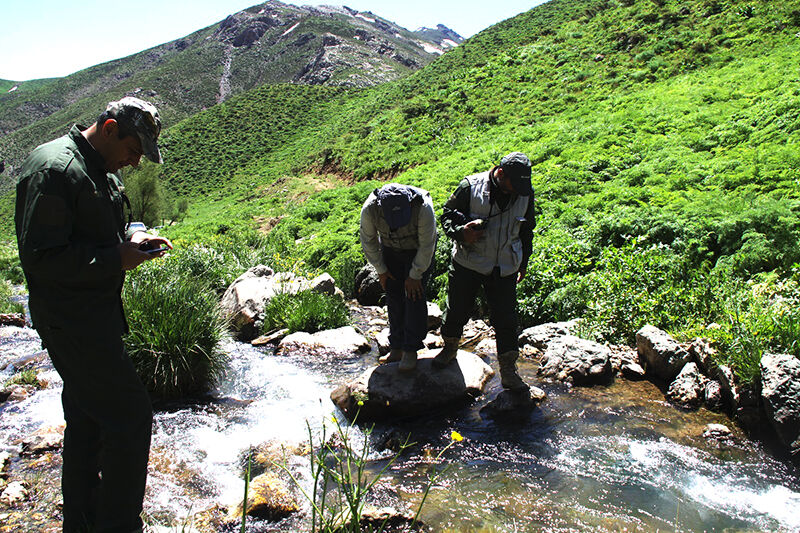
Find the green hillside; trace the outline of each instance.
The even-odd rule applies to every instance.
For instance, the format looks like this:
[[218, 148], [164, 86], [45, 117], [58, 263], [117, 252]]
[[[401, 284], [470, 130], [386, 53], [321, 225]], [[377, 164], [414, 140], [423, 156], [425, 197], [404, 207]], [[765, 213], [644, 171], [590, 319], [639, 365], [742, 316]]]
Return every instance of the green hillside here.
[[[428, 188], [438, 209], [463, 175], [487, 169], [508, 151], [519, 150], [531, 155], [540, 214], [528, 276], [520, 288], [520, 309], [525, 325], [573, 317], [584, 318], [584, 335], [614, 342], [630, 342], [636, 329], [649, 322], [678, 334], [701, 333], [715, 338], [742, 376], [749, 380], [759, 371], [751, 359], [764, 348], [800, 352], [799, 310], [781, 303], [800, 300], [798, 171], [800, 167], [800, 72], [797, 68], [800, 1], [554, 0], [486, 30], [407, 78], [366, 89], [312, 89], [284, 84], [245, 93], [168, 129], [164, 137], [163, 180], [171, 191], [190, 199], [189, 218], [166, 231], [180, 244], [195, 241], [238, 243], [258, 241], [273, 253], [302, 260], [308, 269], [327, 269], [348, 289], [354, 270], [363, 264], [357, 240], [358, 214], [362, 201], [379, 180], [394, 179]], [[449, 243], [441, 240], [433, 290], [442, 294]]]

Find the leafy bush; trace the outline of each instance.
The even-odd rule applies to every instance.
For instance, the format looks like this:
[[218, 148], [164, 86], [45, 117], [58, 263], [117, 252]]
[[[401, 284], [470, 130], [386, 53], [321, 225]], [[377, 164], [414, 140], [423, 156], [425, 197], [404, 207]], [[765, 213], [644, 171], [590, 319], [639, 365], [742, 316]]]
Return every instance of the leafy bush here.
[[23, 313], [24, 309], [22, 305], [11, 300], [13, 293], [11, 284], [5, 280], [0, 280], [0, 313]]
[[291, 332], [303, 331], [312, 333], [323, 330], [341, 327], [349, 324], [349, 316], [347, 308], [342, 299], [336, 296], [330, 296], [310, 291], [302, 291], [296, 294], [285, 293], [274, 296], [265, 306], [263, 331], [267, 332], [280, 328], [287, 328]]
[[759, 364], [763, 354], [767, 352], [786, 353], [800, 356], [800, 284], [798, 280], [800, 268], [796, 266], [790, 279], [782, 279], [775, 273], [763, 276], [763, 280], [746, 283], [730, 283], [719, 286], [717, 320], [714, 326], [695, 329], [690, 334], [703, 336], [715, 342], [718, 350], [717, 361], [732, 367], [741, 382], [756, 383], [760, 374]]
[[166, 400], [196, 395], [206, 392], [217, 383], [225, 369], [226, 357], [218, 347], [226, 326], [218, 308], [218, 297], [208, 281], [195, 275], [187, 266], [196, 256], [189, 252], [185, 254], [177, 252], [169, 256], [148, 262], [129, 274], [123, 295], [130, 331], [125, 340], [127, 350], [142, 380], [155, 398]]
[[47, 382], [38, 378], [38, 370], [31, 368], [33, 369], [28, 369], [22, 370], [16, 373], [4, 383], [6, 386], [17, 385], [29, 386], [39, 390], [46, 388]]
[[19, 259], [16, 245], [12, 243], [0, 243], [0, 279], [7, 280], [14, 284], [22, 284], [24, 281], [24, 276]]

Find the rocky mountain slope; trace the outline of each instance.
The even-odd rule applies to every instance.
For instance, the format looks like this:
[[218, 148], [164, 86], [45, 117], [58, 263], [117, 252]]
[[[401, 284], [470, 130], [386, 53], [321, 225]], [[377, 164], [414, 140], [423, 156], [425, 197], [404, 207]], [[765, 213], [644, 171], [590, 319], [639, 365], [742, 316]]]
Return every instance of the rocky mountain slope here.
[[[85, 69], [63, 78], [22, 82], [0, 80], [0, 160], [4, 161], [5, 175], [10, 177], [31, 148], [44, 141], [62, 134], [71, 122], [92, 120], [106, 102], [127, 95], [135, 95], [156, 102], [167, 124], [172, 124], [241, 92], [266, 84], [289, 83], [364, 87], [399, 78], [425, 65], [462, 38], [442, 25], [435, 34], [413, 33], [371, 13], [362, 13], [346, 7], [300, 7], [271, 0], [231, 15], [220, 22], [185, 37], [130, 56]], [[445, 33], [449, 42], [442, 45]]]

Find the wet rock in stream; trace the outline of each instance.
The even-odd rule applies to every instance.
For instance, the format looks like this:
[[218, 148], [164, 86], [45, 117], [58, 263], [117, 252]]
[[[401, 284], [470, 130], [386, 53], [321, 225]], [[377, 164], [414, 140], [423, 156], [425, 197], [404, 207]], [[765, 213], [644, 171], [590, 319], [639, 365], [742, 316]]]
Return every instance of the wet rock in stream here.
[[416, 369], [412, 372], [402, 374], [398, 369], [398, 363], [390, 363], [369, 368], [357, 378], [339, 387], [331, 393], [331, 398], [350, 420], [358, 414], [358, 420], [376, 420], [418, 415], [438, 409], [464, 404], [482, 394], [494, 371], [478, 357], [471, 353], [460, 350], [455, 361], [442, 370], [432, 366], [433, 353], [423, 353], [418, 357]]

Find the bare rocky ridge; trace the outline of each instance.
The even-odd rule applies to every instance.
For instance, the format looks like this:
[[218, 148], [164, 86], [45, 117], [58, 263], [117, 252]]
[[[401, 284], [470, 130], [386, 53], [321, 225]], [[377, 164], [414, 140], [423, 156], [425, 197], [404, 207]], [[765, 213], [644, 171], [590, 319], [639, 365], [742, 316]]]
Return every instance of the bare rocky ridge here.
[[0, 95], [0, 151], [4, 165], [0, 193], [8, 190], [22, 161], [34, 147], [66, 131], [72, 123], [88, 123], [98, 116], [97, 101], [112, 101], [128, 94], [147, 99], [157, 104], [167, 127], [242, 92], [267, 84], [291, 83], [365, 87], [397, 79], [428, 64], [446, 49], [442, 43], [405, 29], [375, 15], [337, 6], [296, 6], [272, 0], [228, 16], [220, 22], [177, 40], [157, 46], [134, 55], [95, 66], [62, 78], [17, 83], [17, 89]]

